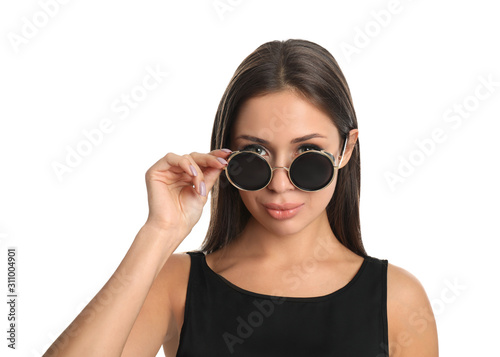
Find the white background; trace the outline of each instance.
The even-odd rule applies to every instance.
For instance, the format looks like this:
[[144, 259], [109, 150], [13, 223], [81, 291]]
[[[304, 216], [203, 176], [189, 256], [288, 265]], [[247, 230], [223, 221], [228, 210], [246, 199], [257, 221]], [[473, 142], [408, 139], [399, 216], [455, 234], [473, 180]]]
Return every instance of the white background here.
[[[41, 8], [47, 1], [17, 1], [0, 5], [1, 44], [0, 91], [0, 289], [7, 300], [7, 247], [18, 247], [18, 348], [14, 353], [6, 347], [7, 307], [3, 302], [0, 316], [1, 356], [40, 356], [99, 290], [115, 270], [147, 217], [145, 170], [167, 153], [208, 152], [214, 115], [223, 92], [238, 64], [262, 42], [298, 38], [314, 41], [328, 49], [337, 60], [349, 83], [358, 119], [362, 169], [361, 210], [362, 235], [368, 254], [391, 262], [413, 273], [425, 287], [437, 319], [441, 356], [482, 356], [497, 350], [500, 318], [497, 255], [499, 232], [498, 146], [500, 102], [500, 59], [498, 10], [488, 0], [452, 1], [234, 1], [222, 0], [230, 9], [218, 14], [212, 1], [71, 1], [49, 11]], [[94, 130], [107, 117], [115, 128], [59, 181], [52, 163], [66, 164], [67, 152], [85, 141], [84, 130]], [[111, 109], [116, 100], [140, 86], [149, 66], [169, 73], [127, 116]], [[198, 248], [206, 233], [209, 217], [209, 203], [199, 222], [177, 252]], [[417, 143], [431, 140], [434, 130], [442, 130], [442, 140], [425, 152]], [[400, 176], [403, 180], [391, 186], [386, 176]], [[489, 79], [495, 83], [488, 92], [480, 82]], [[414, 171], [402, 170], [402, 161], [410, 161]]]

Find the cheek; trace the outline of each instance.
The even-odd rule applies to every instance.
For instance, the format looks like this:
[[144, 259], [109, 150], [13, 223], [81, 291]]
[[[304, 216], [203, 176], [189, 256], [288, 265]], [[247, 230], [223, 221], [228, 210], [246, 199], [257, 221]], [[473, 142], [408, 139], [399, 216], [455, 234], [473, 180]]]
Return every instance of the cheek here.
[[330, 186], [326, 188], [321, 191], [313, 193], [309, 193], [310, 197], [309, 201], [310, 201], [311, 208], [324, 210], [327, 206], [331, 199], [333, 195], [335, 186], [332, 183]]
[[308, 205], [311, 210], [316, 211], [321, 211], [325, 210], [332, 198], [336, 188], [336, 184], [337, 180], [336, 181], [336, 177], [333, 182], [327, 187], [320, 191], [316, 192], [306, 193], [306, 199], [304, 202]]
[[240, 196], [243, 202], [249, 211], [252, 212], [256, 209], [259, 209], [260, 204], [258, 203], [257, 194], [246, 191], [240, 191]]

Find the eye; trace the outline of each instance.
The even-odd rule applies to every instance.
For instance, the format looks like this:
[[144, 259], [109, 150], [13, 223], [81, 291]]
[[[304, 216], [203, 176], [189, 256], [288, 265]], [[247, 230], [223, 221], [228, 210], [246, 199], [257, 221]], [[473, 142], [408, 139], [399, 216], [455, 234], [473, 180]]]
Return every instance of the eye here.
[[[260, 155], [262, 155], [262, 151], [266, 152], [265, 151], [265, 149], [261, 146], [256, 144], [252, 144], [250, 145], [245, 146], [239, 151], [250, 151], [255, 152]], [[259, 150], [261, 150], [261, 152], [256, 152]]]
[[[264, 148], [260, 145], [256, 144], [252, 144], [245, 146], [239, 151], [250, 151], [255, 152], [260, 155], [263, 155], [265, 151], [266, 152]], [[298, 151], [304, 151], [315, 150], [319, 151], [323, 150], [322, 148], [314, 144], [304, 144], [300, 146], [299, 145]]]
[[301, 145], [298, 149], [299, 150], [307, 148], [310, 150], [305, 150], [303, 151], [315, 150], [319, 151], [323, 150], [323, 149], [316, 145], [312, 144], [303, 144], [305, 145]]

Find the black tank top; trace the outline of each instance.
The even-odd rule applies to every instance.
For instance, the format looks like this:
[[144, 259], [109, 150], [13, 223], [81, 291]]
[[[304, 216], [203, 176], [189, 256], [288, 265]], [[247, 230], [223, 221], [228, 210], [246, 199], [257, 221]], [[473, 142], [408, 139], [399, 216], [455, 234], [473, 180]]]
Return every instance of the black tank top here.
[[387, 291], [387, 261], [367, 256], [355, 276], [348, 284], [336, 291], [327, 295], [315, 297], [280, 297], [252, 292], [236, 286], [215, 272], [207, 265], [204, 252], [186, 252], [192, 257], [187, 290], [183, 325], [181, 331], [177, 357], [222, 357], [227, 356], [276, 357], [280, 356], [293, 357], [318, 357], [327, 356], [350, 357], [387, 357], [388, 337], [386, 301]]

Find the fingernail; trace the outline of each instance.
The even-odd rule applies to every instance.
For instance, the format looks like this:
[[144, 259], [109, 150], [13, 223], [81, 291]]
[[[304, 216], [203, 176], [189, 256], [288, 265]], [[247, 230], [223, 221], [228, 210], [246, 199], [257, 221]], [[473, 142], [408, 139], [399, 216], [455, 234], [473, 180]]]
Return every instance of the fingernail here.
[[232, 150], [225, 148], [224, 148], [220, 150], [230, 153], [232, 152]]
[[201, 197], [202, 196], [206, 196], [206, 187], [204, 181], [201, 181], [200, 188]]
[[223, 164], [226, 165], [227, 163], [228, 162], [224, 159], [219, 157], [217, 157], [217, 160]]
[[193, 176], [197, 176], [197, 173], [195, 167], [192, 165], [190, 165], [190, 169], [193, 175]]

